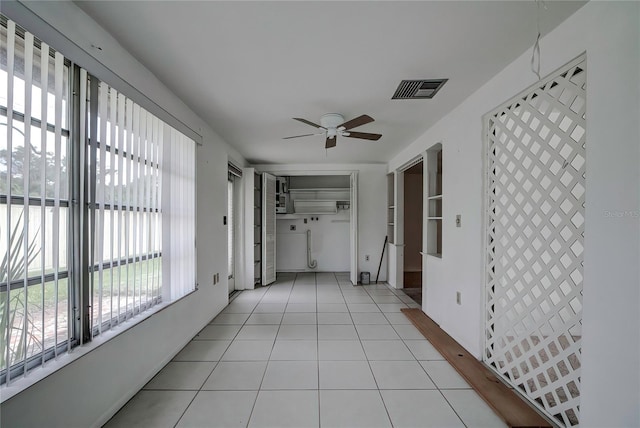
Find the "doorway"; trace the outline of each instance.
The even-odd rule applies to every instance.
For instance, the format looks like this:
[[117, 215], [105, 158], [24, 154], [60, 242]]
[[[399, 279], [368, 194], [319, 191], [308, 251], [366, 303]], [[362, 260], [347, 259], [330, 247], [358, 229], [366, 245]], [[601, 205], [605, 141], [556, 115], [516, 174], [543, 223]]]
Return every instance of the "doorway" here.
[[350, 280], [355, 286], [358, 282], [358, 171], [318, 170], [307, 171], [267, 169], [263, 174], [268, 173], [278, 177], [278, 196], [272, 199], [278, 202], [278, 206], [274, 206], [276, 222], [276, 239], [275, 262], [277, 273], [304, 272], [348, 272]]
[[227, 221], [228, 255], [228, 293], [230, 294], [236, 289], [235, 285], [236, 273], [236, 251], [238, 247], [236, 241], [237, 234], [236, 225], [237, 225], [236, 216], [239, 211], [237, 206], [238, 198], [236, 197], [237, 189], [236, 182], [238, 177], [230, 172], [228, 175], [227, 192], [228, 199], [227, 204]]
[[423, 239], [423, 162], [421, 161], [404, 171], [404, 190], [403, 218], [404, 230], [404, 241], [403, 282], [404, 292], [418, 303], [422, 305], [422, 291], [423, 273], [422, 269]]

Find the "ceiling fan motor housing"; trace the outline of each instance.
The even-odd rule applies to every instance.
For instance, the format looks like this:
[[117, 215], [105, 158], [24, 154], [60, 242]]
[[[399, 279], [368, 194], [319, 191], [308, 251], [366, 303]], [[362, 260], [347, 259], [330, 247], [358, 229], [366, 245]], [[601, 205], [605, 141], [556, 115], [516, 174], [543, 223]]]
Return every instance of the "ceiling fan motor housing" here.
[[303, 118], [292, 118], [295, 120], [323, 131], [315, 134], [308, 134], [289, 137], [285, 137], [285, 139], [295, 138], [321, 134], [326, 132], [326, 143], [325, 148], [335, 147], [337, 136], [349, 137], [354, 138], [376, 141], [382, 137], [382, 134], [377, 134], [362, 132], [352, 132], [351, 129], [361, 126], [374, 121], [373, 118], [367, 115], [362, 115], [345, 122], [344, 117], [336, 113], [329, 113], [322, 116], [319, 124], [310, 121]]
[[344, 118], [342, 115], [335, 113], [327, 113], [329, 114], [324, 114], [321, 118], [320, 122], [321, 126], [329, 130], [333, 129], [334, 131], [337, 127], [345, 122]]

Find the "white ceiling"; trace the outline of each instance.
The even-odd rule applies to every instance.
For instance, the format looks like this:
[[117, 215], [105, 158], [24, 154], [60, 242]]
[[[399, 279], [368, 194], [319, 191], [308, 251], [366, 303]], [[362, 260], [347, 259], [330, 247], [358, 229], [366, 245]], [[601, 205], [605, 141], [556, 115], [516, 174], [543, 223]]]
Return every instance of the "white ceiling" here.
[[[168, 87], [252, 163], [355, 163], [386, 162], [533, 44], [536, 34], [536, 2], [532, 1], [421, 1], [399, 2], [358, 1], [352, 2], [318, 1], [281, 2], [155, 1], [85, 1], [76, 3], [112, 35]], [[339, 139], [337, 147], [326, 151], [323, 136], [286, 140], [281, 137], [315, 132], [312, 128], [291, 119], [298, 116], [319, 124], [321, 114], [336, 111], [348, 119], [367, 113], [376, 121], [354, 130], [384, 134], [378, 142], [346, 138]], [[433, 100], [390, 100], [401, 79], [449, 78], [447, 82]], [[540, 26], [544, 35], [585, 3], [547, 0], [541, 12]]]

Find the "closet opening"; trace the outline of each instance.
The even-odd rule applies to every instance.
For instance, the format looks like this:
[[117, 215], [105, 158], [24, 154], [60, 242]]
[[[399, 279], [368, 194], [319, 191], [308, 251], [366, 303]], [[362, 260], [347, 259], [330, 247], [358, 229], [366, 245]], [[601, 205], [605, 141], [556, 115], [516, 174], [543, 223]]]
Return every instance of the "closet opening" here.
[[422, 305], [423, 264], [423, 162], [421, 161], [404, 171], [404, 204], [403, 208], [404, 242], [403, 277], [403, 286], [405, 293], [418, 303]]

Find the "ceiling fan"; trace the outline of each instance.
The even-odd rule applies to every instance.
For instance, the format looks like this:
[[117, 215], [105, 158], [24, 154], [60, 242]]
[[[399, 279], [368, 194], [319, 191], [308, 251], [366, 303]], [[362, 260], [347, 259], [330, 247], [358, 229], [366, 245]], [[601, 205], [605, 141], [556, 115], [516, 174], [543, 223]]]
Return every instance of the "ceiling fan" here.
[[374, 121], [374, 119], [367, 115], [362, 115], [351, 120], [345, 122], [344, 117], [336, 113], [329, 113], [322, 116], [320, 120], [320, 125], [314, 123], [302, 118], [293, 118], [293, 119], [314, 127], [322, 131], [318, 133], [306, 134], [288, 137], [284, 137], [284, 139], [296, 138], [317, 135], [326, 134], [326, 143], [325, 148], [331, 148], [336, 146], [337, 136], [370, 140], [376, 141], [380, 139], [382, 135], [378, 134], [359, 132], [353, 132], [349, 130]]

